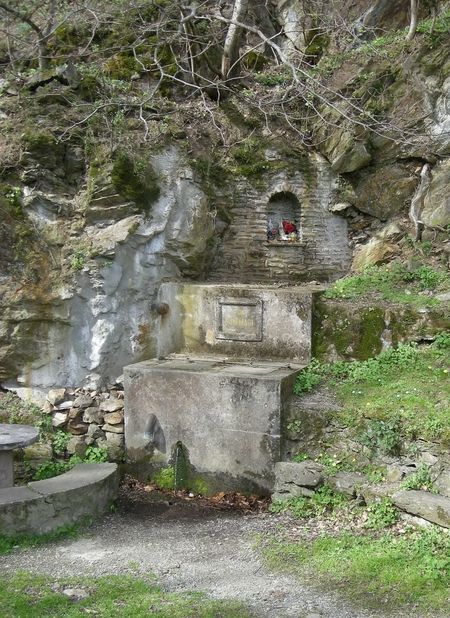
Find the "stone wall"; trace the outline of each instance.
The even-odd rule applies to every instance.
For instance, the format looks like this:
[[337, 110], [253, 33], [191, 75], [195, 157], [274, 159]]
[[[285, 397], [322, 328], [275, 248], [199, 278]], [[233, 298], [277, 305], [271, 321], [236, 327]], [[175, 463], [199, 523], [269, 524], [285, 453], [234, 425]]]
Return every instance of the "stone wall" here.
[[[303, 156], [293, 160], [274, 152], [266, 152], [267, 162], [274, 164], [278, 171], [261, 172], [262, 183], [253, 184], [248, 181], [238, 180], [231, 194], [217, 195], [215, 199], [218, 209], [226, 210], [231, 221], [218, 248], [209, 276], [215, 280], [249, 282], [290, 282], [337, 279], [348, 270], [350, 255], [347, 238], [347, 225], [345, 219], [328, 212], [336, 196], [337, 178], [326, 161], [318, 155]], [[290, 193], [297, 198], [300, 208], [300, 242], [275, 241], [267, 242], [268, 213], [271, 209], [270, 198], [279, 193]]]

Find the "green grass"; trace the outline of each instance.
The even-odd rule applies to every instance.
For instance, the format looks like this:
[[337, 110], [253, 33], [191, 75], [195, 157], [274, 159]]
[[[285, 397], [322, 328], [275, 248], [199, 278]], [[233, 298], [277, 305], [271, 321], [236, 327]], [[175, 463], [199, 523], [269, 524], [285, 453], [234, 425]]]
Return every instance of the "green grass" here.
[[[3, 576], [0, 583], [0, 600], [1, 614], [6, 618], [39, 618], [43, 617], [62, 618], [76, 618], [91, 615], [110, 618], [244, 618], [250, 615], [245, 608], [234, 602], [221, 600], [210, 600], [200, 593], [169, 594], [156, 587], [152, 577], [138, 578], [128, 575], [112, 575], [96, 578], [75, 578], [59, 579], [20, 572], [12, 576]], [[73, 601], [62, 593], [63, 589], [68, 588], [83, 588], [90, 595], [85, 599]]]
[[436, 306], [440, 302], [433, 297], [424, 295], [423, 291], [436, 291], [450, 288], [450, 274], [443, 270], [437, 270], [426, 265], [422, 265], [410, 270], [399, 264], [394, 263], [390, 266], [378, 267], [374, 266], [365, 268], [362, 272], [355, 275], [343, 278], [335, 282], [324, 294], [325, 298], [336, 299], [355, 299], [370, 295], [382, 300], [397, 303], [427, 307]]
[[419, 438], [426, 440], [435, 440], [443, 444], [450, 444], [450, 333], [441, 333], [433, 345], [419, 348], [414, 345], [401, 344], [396, 348], [391, 348], [374, 358], [363, 361], [345, 362], [341, 361], [323, 365], [315, 361], [301, 373], [294, 388], [294, 392], [301, 394], [310, 390], [320, 383], [326, 383], [333, 388], [342, 405], [342, 410], [337, 413], [337, 420], [347, 427], [353, 428], [360, 443], [386, 453], [396, 454], [405, 440], [413, 441]]
[[450, 590], [450, 535], [445, 531], [433, 528], [424, 530], [411, 531], [401, 536], [388, 532], [379, 537], [374, 534], [355, 536], [347, 532], [337, 536], [323, 535], [312, 541], [290, 542], [273, 541], [263, 549], [264, 556], [271, 567], [290, 571], [302, 577], [311, 576], [317, 584], [335, 588], [365, 606], [390, 609], [400, 608], [413, 603], [417, 607], [435, 612], [448, 610], [448, 601]]
[[64, 526], [53, 532], [40, 535], [23, 535], [9, 536], [0, 534], [0, 555], [9, 554], [13, 549], [20, 548], [27, 548], [68, 538], [74, 538], [79, 534], [81, 527], [74, 525]]
[[330, 488], [325, 485], [316, 490], [311, 497], [295, 497], [284, 500], [274, 500], [268, 509], [273, 513], [279, 513], [286, 512], [295, 517], [305, 519], [320, 516], [328, 516], [338, 509], [346, 503], [346, 499], [343, 495], [336, 493]]

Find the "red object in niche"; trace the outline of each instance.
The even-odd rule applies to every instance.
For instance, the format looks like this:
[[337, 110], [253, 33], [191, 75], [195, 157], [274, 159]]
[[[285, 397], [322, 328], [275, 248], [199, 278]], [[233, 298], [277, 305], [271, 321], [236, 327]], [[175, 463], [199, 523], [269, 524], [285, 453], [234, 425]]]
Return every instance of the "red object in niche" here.
[[297, 231], [297, 229], [295, 225], [291, 222], [286, 220], [283, 220], [282, 223], [283, 230], [285, 234], [289, 234]]

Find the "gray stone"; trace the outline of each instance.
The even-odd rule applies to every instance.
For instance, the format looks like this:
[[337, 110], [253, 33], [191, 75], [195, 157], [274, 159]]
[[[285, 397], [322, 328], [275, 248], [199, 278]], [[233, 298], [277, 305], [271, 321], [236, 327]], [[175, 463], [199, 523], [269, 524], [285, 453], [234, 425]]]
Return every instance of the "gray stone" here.
[[83, 588], [67, 588], [62, 590], [62, 594], [63, 594], [73, 601], [80, 601], [80, 600], [88, 598], [90, 596], [89, 591]]
[[68, 413], [66, 412], [57, 412], [53, 415], [52, 422], [52, 426], [55, 428], [59, 428], [63, 427], [66, 423], [68, 418]]
[[430, 186], [424, 198], [423, 207], [421, 214], [421, 219], [426, 226], [433, 227], [439, 227], [443, 228], [450, 224], [450, 198], [448, 188], [448, 180], [450, 172], [450, 160], [446, 159], [433, 168]]
[[91, 438], [96, 439], [100, 438], [105, 437], [105, 432], [101, 429], [99, 425], [95, 423], [91, 423], [88, 428], [87, 435]]
[[53, 411], [53, 405], [47, 400], [46, 399], [42, 406], [42, 412], [45, 414], [51, 414]]
[[397, 464], [390, 464], [386, 466], [386, 480], [389, 482], [397, 482], [401, 480], [405, 475], [405, 467], [401, 465]]
[[66, 391], [65, 387], [60, 389], [53, 389], [49, 391], [47, 395], [47, 399], [49, 403], [55, 406], [58, 405], [64, 401], [66, 395]]
[[450, 498], [450, 470], [443, 470], [437, 478], [434, 484], [437, 491], [441, 494], [445, 496]]
[[66, 400], [68, 401], [64, 401], [55, 406], [56, 409], [61, 411], [68, 410], [73, 407], [73, 401], [71, 400]]
[[90, 407], [93, 403], [93, 399], [90, 395], [84, 394], [77, 396], [73, 403], [73, 407], [76, 408], [80, 408], [85, 409]]
[[124, 447], [124, 436], [123, 434], [115, 433], [109, 433], [109, 432], [105, 434], [106, 436], [106, 441], [107, 447], [111, 446]]
[[410, 514], [421, 517], [426, 520], [450, 529], [450, 498], [420, 490], [402, 490], [394, 494], [391, 498], [394, 505]]
[[363, 142], [355, 141], [353, 139], [349, 134], [344, 132], [332, 155], [331, 162], [333, 171], [340, 173], [347, 173], [355, 171], [368, 165], [372, 158], [372, 156]]
[[338, 472], [337, 474], [327, 479], [328, 484], [336, 491], [344, 494], [352, 498], [356, 497], [362, 485], [368, 481], [364, 474], [353, 472]]
[[277, 491], [274, 491], [271, 496], [272, 501], [277, 501], [286, 500], [291, 498], [304, 497], [311, 497], [315, 494], [314, 490], [304, 487], [300, 487], [293, 484], [286, 485], [285, 485]]
[[72, 436], [68, 442], [66, 448], [67, 453], [71, 455], [77, 455], [81, 457], [85, 455], [87, 447], [84, 436]]
[[77, 436], [83, 435], [87, 433], [88, 429], [88, 425], [84, 423], [80, 422], [76, 419], [69, 421], [68, 428], [69, 432], [74, 435]]
[[10, 451], [10, 450], [23, 447], [33, 443], [38, 439], [39, 431], [37, 428], [29, 425], [11, 424], [0, 424], [0, 451]]
[[121, 425], [115, 425], [103, 424], [102, 427], [103, 431], [109, 433], [123, 434], [124, 432], [124, 428], [123, 424]]
[[323, 483], [324, 477], [323, 473], [324, 469], [323, 465], [317, 462], [308, 460], [299, 463], [289, 462], [277, 462], [275, 465], [275, 490], [280, 491], [291, 486], [291, 485], [313, 489]]
[[100, 410], [104, 412], [111, 413], [123, 409], [124, 405], [124, 401], [114, 398], [110, 398], [100, 403]]
[[12, 451], [0, 451], [0, 489], [12, 487], [14, 484], [14, 471], [13, 458]]
[[104, 416], [104, 422], [109, 425], [117, 425], [123, 423], [124, 417], [123, 412], [121, 411], [116, 411], [118, 412], [106, 413]]
[[83, 416], [83, 422], [88, 423], [94, 423], [99, 424], [101, 423], [103, 419], [103, 415], [98, 407], [89, 407], [84, 411]]

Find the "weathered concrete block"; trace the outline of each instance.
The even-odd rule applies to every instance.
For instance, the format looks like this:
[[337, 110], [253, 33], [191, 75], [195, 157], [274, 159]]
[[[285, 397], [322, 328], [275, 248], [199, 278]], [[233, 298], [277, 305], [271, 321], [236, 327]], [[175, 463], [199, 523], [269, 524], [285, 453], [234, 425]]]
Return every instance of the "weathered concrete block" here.
[[0, 490], [0, 533], [9, 535], [18, 534], [40, 534], [55, 530], [63, 526], [72, 524], [89, 517], [96, 517], [102, 514], [116, 497], [118, 489], [117, 464], [108, 463], [104, 464], [79, 464], [70, 471], [60, 476], [45, 480], [29, 483], [27, 487], [16, 487]]
[[420, 490], [401, 490], [393, 495], [391, 499], [395, 506], [413, 515], [421, 517], [426, 520], [450, 529], [450, 498]]
[[186, 447], [190, 462], [200, 474], [221, 479], [221, 488], [270, 490], [273, 485], [275, 463], [280, 457], [280, 414], [287, 398], [290, 394], [297, 370], [278, 363], [234, 363], [208, 358], [189, 359], [182, 355], [165, 360], [152, 360], [125, 367], [125, 438], [128, 461], [143, 464], [168, 463], [178, 440]]
[[305, 287], [287, 287], [283, 288], [267, 285], [236, 285], [163, 283], [160, 289], [159, 300], [169, 305], [169, 312], [161, 321], [158, 336], [158, 352], [161, 357], [183, 349], [187, 353], [224, 355], [236, 358], [285, 359], [303, 363], [309, 362], [311, 345], [311, 329], [312, 295], [311, 290]]

